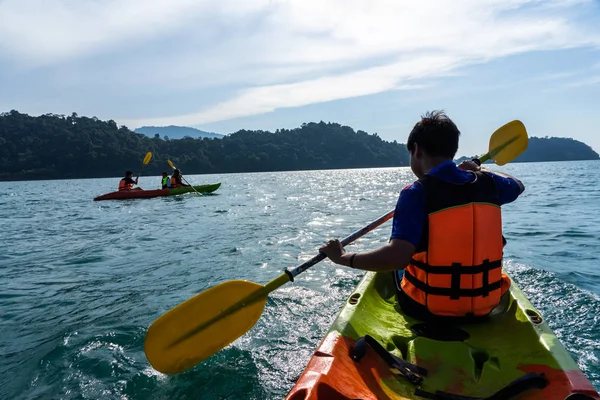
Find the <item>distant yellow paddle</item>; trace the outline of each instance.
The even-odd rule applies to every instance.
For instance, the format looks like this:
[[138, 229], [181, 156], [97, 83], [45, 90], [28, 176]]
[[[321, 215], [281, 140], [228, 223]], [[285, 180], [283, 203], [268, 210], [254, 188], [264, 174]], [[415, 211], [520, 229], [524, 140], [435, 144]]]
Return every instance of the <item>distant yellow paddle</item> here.
[[[182, 179], [186, 184], [190, 185], [190, 186], [194, 191], [195, 192], [199, 195], [201, 194], [194, 188], [194, 186], [189, 183], [183, 176], [180, 170], [180, 174]], [[168, 163], [174, 170], [177, 169], [173, 163], [169, 160], [168, 159]]]
[[[222, 283], [203, 292], [179, 305], [161, 316], [149, 328], [144, 342], [145, 353], [151, 365], [160, 372], [171, 374], [183, 372], [211, 356], [241, 336], [253, 327], [262, 313], [268, 294], [280, 287], [325, 258], [324, 254], [319, 254], [292, 270], [288, 270], [265, 285], [242, 280], [235, 280]], [[489, 152], [480, 157], [481, 162], [491, 159], [500, 165], [507, 163], [520, 155], [527, 146], [528, 138], [524, 125], [519, 121], [513, 121], [501, 127], [491, 135]], [[393, 210], [340, 241], [345, 246], [374, 229], [393, 217]]]
[[[152, 153], [151, 152], [147, 152], [143, 160], [142, 172], [144, 168], [149, 163], [152, 157]], [[141, 171], [139, 175], [138, 173], [138, 178], [141, 173]], [[139, 185], [138, 183], [138, 187], [139, 189]]]
[[152, 157], [152, 153], [150, 152], [148, 152], [144, 158], [143, 162], [143, 166], [146, 166], [150, 161]]

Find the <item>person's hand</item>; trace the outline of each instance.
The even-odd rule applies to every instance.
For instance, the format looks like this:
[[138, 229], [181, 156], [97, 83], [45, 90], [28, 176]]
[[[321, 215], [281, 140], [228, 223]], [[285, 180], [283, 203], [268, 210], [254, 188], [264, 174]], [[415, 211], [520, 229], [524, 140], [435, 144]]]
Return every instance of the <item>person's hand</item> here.
[[334, 239], [327, 242], [327, 244], [321, 247], [319, 251], [326, 255], [331, 261], [337, 264], [341, 264], [342, 256], [346, 253], [344, 248], [341, 243], [338, 239]]
[[457, 166], [462, 170], [469, 171], [478, 171], [481, 169], [479, 165], [475, 162], [471, 160], [466, 160], [462, 162]]

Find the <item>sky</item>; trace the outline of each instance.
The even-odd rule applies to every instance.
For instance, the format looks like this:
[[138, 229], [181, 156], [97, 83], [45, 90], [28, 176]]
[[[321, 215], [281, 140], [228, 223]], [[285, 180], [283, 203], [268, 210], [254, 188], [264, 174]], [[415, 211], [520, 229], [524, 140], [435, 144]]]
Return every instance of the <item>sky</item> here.
[[0, 0], [0, 111], [17, 110], [31, 115], [76, 113], [115, 121], [132, 129], [146, 125], [181, 125], [224, 134], [243, 129], [295, 128], [308, 121], [335, 122], [404, 143], [412, 127], [426, 110], [444, 109], [462, 131], [458, 156], [486, 153], [491, 132], [515, 118], [524, 122], [530, 136], [572, 137], [587, 143], [600, 153], [600, 129], [597, 116], [600, 105], [600, 0], [367, 0]]

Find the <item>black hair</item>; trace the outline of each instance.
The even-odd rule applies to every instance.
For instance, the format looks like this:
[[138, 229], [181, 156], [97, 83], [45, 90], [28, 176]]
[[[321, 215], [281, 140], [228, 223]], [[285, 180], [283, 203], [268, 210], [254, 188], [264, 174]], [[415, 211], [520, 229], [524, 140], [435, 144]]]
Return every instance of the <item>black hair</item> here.
[[457, 127], [449, 117], [445, 114], [443, 110], [433, 110], [435, 111], [426, 112], [410, 133], [406, 145], [408, 151], [412, 153], [416, 144], [431, 157], [446, 157], [451, 159], [457, 154], [460, 132]]
[[131, 171], [126, 171], [125, 176], [132, 175], [133, 175], [133, 172]]

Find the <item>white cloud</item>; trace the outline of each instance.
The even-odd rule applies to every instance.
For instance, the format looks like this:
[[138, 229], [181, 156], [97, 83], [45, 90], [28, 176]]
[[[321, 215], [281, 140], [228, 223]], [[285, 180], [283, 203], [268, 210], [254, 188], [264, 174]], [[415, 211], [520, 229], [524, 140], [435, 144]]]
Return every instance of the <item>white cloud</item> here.
[[65, 0], [6, 0], [0, 3], [0, 48], [16, 57], [21, 57], [34, 64], [41, 63], [53, 63], [103, 50], [115, 46], [131, 45], [163, 35], [167, 35], [182, 24], [190, 24], [202, 19], [204, 15], [219, 13], [227, 14], [232, 16], [259, 8], [269, 1], [232, 1], [224, 2], [201, 0], [83, 0], [79, 1]]
[[570, 88], [577, 88], [581, 87], [597, 85], [600, 84], [600, 75], [596, 75], [594, 76], [590, 76], [586, 78], [567, 84], [565, 87]]
[[[450, 4], [445, 0], [416, 1], [412, 0], [239, 0], [233, 1], [163, 0], [44, 1], [40, 0], [6, 0], [0, 3], [0, 59], [9, 57], [24, 68], [53, 67], [65, 72], [54, 77], [84, 85], [90, 76], [101, 76], [100, 82], [116, 82], [121, 90], [132, 90], [145, 85], [157, 91], [171, 92], [174, 100], [178, 90], [195, 90], [210, 97], [210, 92], [226, 86], [232, 94], [231, 98], [184, 115], [145, 116], [119, 120], [130, 126], [146, 124], [201, 124], [268, 112], [285, 107], [292, 107], [401, 89], [415, 89], [427, 84], [427, 78], [457, 73], [456, 68], [522, 52], [600, 45], [600, 28], [577, 20], [579, 11], [593, 6], [592, 0], [555, 1], [519, 0], [456, 0]], [[90, 73], [85, 61], [103, 54], [115, 56], [115, 66]]]

